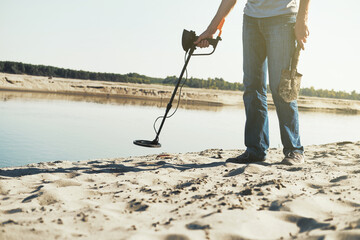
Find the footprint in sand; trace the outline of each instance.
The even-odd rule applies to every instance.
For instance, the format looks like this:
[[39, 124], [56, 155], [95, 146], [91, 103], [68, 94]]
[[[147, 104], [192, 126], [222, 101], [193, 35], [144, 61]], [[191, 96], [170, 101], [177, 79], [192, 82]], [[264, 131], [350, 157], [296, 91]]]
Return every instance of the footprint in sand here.
[[82, 185], [78, 182], [73, 180], [59, 179], [61, 180], [57, 180], [52, 183], [57, 187], [63, 187], [76, 186], [80, 186]]
[[186, 237], [188, 236], [177, 234], [172, 234], [165, 236], [164, 240], [190, 240], [190, 238]]
[[0, 182], [0, 195], [5, 195], [9, 194], [10, 190], [5, 184]]
[[336, 183], [341, 181], [344, 180], [348, 179], [348, 177], [349, 176], [346, 175], [342, 176], [335, 178], [329, 181], [332, 183]]
[[324, 230], [330, 226], [331, 225], [327, 223], [323, 223], [319, 222], [312, 218], [307, 218], [296, 215], [289, 215], [285, 217], [285, 220], [296, 224], [299, 228], [299, 233], [307, 232], [311, 231], [315, 229], [324, 229]]
[[55, 191], [46, 190], [42, 190], [35, 194], [33, 194], [31, 195], [22, 200], [22, 203], [27, 203], [33, 201], [35, 198], [41, 206], [44, 206], [53, 204], [61, 201], [61, 199], [55, 192]]
[[245, 166], [244, 171], [247, 174], [270, 174], [268, 173], [273, 174], [273, 173], [269, 167], [265, 165], [263, 165], [259, 163], [260, 164], [250, 164]]
[[54, 192], [50, 191], [45, 191], [45, 190], [40, 193], [42, 193], [38, 198], [39, 203], [41, 206], [50, 205], [59, 202], [61, 202], [61, 198]]
[[22, 208], [17, 208], [13, 209], [4, 211], [5, 214], [13, 214], [23, 212]]
[[285, 171], [294, 172], [301, 171], [305, 168], [301, 167], [291, 167], [284, 170], [287, 170]]
[[245, 173], [248, 174], [273, 174], [269, 168], [268, 166], [259, 164], [249, 164], [239, 168], [231, 170], [230, 172], [225, 174], [224, 177], [231, 177]]
[[291, 200], [286, 200], [282, 201], [278, 200], [274, 200], [276, 201], [271, 202], [269, 209], [271, 211], [289, 211], [291, 210], [287, 207], [283, 205], [285, 203], [290, 201]]
[[209, 224], [205, 224], [197, 221], [195, 222], [193, 222], [186, 225], [186, 228], [190, 230], [202, 230], [211, 229], [210, 225]]
[[239, 175], [244, 173], [245, 167], [243, 167], [239, 168], [230, 170], [231, 171], [227, 173], [223, 176], [226, 177], [231, 177]]
[[77, 172], [71, 172], [67, 174], [67, 177], [70, 178], [74, 178], [80, 176], [81, 174]]
[[141, 203], [143, 202], [138, 201], [135, 199], [131, 200], [128, 204], [127, 209], [131, 211], [136, 211], [138, 212], [145, 211], [147, 210], [149, 206], [146, 204]]
[[38, 195], [40, 194], [34, 194], [32, 195], [31, 195], [27, 197], [22, 200], [22, 203], [26, 203], [30, 202], [34, 199], [40, 196]]

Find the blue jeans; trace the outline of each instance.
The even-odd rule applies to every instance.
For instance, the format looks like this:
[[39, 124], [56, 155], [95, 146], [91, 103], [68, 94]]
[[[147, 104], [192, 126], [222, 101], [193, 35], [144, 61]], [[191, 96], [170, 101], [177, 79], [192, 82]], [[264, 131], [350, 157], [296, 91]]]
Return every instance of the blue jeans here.
[[255, 18], [244, 15], [243, 26], [243, 64], [244, 78], [243, 80], [245, 89], [243, 97], [246, 114], [245, 137], [245, 144], [249, 153], [255, 157], [262, 158], [266, 156], [269, 145], [269, 126], [268, 121], [267, 90], [267, 85], [266, 74], [268, 69], [269, 77], [269, 83], [279, 122], [284, 155], [290, 152], [296, 152], [303, 153], [304, 150], [300, 142], [297, 100], [289, 103], [282, 100], [277, 92], [281, 77], [281, 73], [283, 69], [289, 69], [292, 56], [296, 46], [296, 42], [294, 32], [294, 27], [296, 19], [296, 14], [287, 14], [273, 17], [263, 18]]

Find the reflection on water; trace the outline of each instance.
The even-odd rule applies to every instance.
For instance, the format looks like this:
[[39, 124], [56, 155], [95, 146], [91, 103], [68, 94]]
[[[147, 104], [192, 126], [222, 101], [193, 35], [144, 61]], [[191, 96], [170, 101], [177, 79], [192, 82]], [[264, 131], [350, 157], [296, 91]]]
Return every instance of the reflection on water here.
[[[6, 92], [0, 92], [0, 167], [24, 165], [30, 163], [47, 161], [66, 160], [72, 161], [105, 158], [111, 158], [153, 154], [165, 152], [171, 153], [200, 151], [211, 148], [234, 149], [244, 149], [243, 134], [244, 136], [245, 114], [243, 108], [233, 108], [208, 106], [204, 108], [189, 106], [179, 109], [177, 114], [173, 118], [167, 119], [160, 137], [161, 149], [154, 149], [139, 147], [132, 144], [132, 140], [141, 139], [151, 140], [156, 136], [152, 127], [154, 119], [164, 113], [166, 103], [155, 101], [93, 97], [88, 97], [77, 95], [70, 95]], [[318, 144], [341, 141], [359, 141], [360, 131], [358, 124], [360, 116], [315, 112], [300, 112], [300, 128], [303, 145]], [[276, 112], [270, 109], [269, 114], [271, 147], [280, 147], [281, 143]]]
[[[114, 96], [108, 97], [92, 95], [70, 94], [42, 93], [44, 92], [28, 92], [6, 91], [0, 91], [0, 101], [17, 100], [57, 100], [66, 101], [85, 102], [103, 104], [131, 105], [142, 106], [149, 106], [153, 107], [166, 108], [168, 103], [169, 99], [154, 100], [150, 99], [136, 98], [130, 98], [118, 97]], [[213, 104], [208, 104], [204, 103], [198, 104], [181, 100], [179, 108], [185, 109], [196, 110], [219, 111], [223, 108], [221, 105]], [[179, 98], [175, 98], [172, 105], [176, 107]], [[243, 106], [239, 106], [240, 109]]]

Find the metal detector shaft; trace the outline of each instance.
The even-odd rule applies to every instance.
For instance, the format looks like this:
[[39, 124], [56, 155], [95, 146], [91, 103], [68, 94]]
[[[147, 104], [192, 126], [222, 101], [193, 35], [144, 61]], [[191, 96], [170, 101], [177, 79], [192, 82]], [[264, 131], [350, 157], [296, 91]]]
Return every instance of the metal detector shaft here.
[[153, 142], [158, 142], [160, 133], [161, 131], [168, 114], [172, 106], [172, 103], [174, 99], [178, 88], [180, 84], [183, 77], [184, 73], [185, 72], [190, 59], [196, 47], [194, 44], [190, 49], [189, 52], [189, 54], [186, 60], [182, 70], [175, 87], [169, 102], [166, 108], [165, 114], [163, 118], [156, 136]]

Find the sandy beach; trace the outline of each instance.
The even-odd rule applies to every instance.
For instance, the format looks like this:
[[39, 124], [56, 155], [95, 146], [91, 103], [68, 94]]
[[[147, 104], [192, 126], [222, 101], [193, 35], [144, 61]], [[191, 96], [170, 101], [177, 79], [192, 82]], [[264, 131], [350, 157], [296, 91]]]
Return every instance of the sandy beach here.
[[360, 98], [359, 49], [360, 0], [336, 1], [286, 0], [208, 1], [120, 1], [0, 1], [0, 33], [0, 240], [360, 240]]
[[290, 166], [278, 164], [282, 158], [281, 149], [270, 149], [268, 161], [260, 164], [239, 165], [224, 162], [227, 158], [240, 154], [239, 150], [212, 149], [192, 153], [151, 155], [147, 156], [75, 162], [62, 161], [33, 164], [21, 167], [0, 168], [0, 239], [163, 239], [360, 239], [360, 142], [340, 142], [323, 145], [306, 147], [306, 163], [299, 166]]
[[[360, 142], [340, 142], [321, 145], [306, 146], [306, 164], [290, 166], [280, 164], [283, 157], [282, 149], [270, 148], [268, 160], [264, 163], [239, 165], [225, 162], [227, 158], [241, 154], [243, 150], [210, 149], [199, 152], [154, 155], [74, 162], [66, 161], [46, 162], [17, 167], [0, 168], [0, 240], [37, 239], [155, 239], [164, 240], [213, 239], [229, 240], [252, 239], [309, 239], [313, 240], [360, 239]], [[57, 99], [61, 94], [72, 101], [83, 101], [82, 96], [92, 96], [94, 101], [132, 104], [131, 99], [143, 100], [143, 104], [164, 107], [171, 95], [172, 86], [119, 83], [16, 75], [0, 73], [0, 97], [4, 100], [15, 98], [41, 98]], [[190, 108], [220, 108], [224, 106], [242, 106], [242, 92], [183, 88], [181, 107]], [[360, 110], [360, 101], [300, 97], [299, 108], [303, 110], [314, 110], [359, 114]], [[18, 91], [25, 94], [10, 94]], [[269, 105], [273, 106], [270, 94]]]

